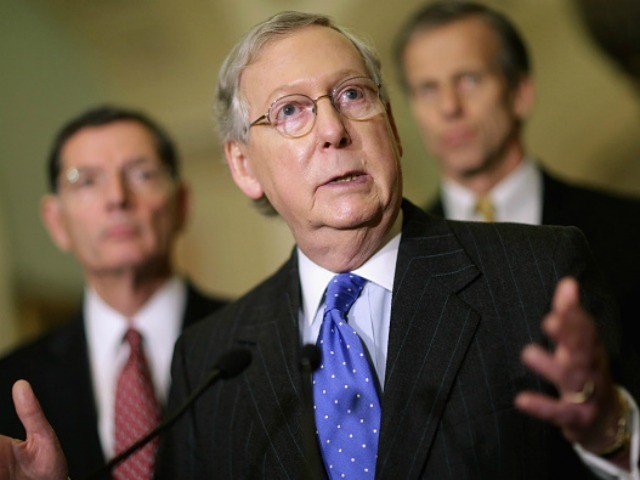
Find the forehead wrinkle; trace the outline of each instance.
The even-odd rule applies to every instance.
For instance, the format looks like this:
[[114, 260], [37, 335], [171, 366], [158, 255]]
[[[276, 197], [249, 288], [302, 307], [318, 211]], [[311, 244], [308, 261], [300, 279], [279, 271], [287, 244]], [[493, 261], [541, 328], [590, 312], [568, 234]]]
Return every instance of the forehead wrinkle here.
[[[259, 99], [260, 110], [268, 108], [274, 100], [286, 95], [299, 93], [313, 97], [322, 94], [326, 94], [328, 89], [332, 88], [350, 76], [368, 76], [365, 62], [360, 53], [349, 40], [338, 32], [326, 27], [313, 25], [304, 27], [281, 37], [273, 38], [264, 44], [257, 55], [243, 71], [240, 78], [240, 88], [247, 103], [251, 95], [256, 100], [255, 90], [264, 85], [260, 78], [256, 77], [254, 70], [263, 68], [269, 74], [274, 71], [285, 71], [295, 69], [295, 64], [291, 64], [290, 42], [297, 37], [304, 37], [309, 31], [313, 34], [322, 30], [330, 35], [326, 37], [326, 42], [330, 47], [343, 42], [347, 46], [347, 50], [341, 51], [339, 55], [340, 61], [349, 58], [350, 64], [328, 75], [310, 77], [302, 70], [298, 77], [287, 83], [278, 85], [271, 89], [265, 97]], [[247, 88], [247, 77], [251, 77], [255, 92], [249, 92]], [[326, 54], [330, 56], [337, 54], [330, 49]], [[264, 68], [267, 62], [269, 68]], [[326, 89], [316, 93], [321, 88]]]
[[[288, 84], [276, 87], [267, 97], [268, 106], [270, 106], [278, 100], [285, 97], [293, 95], [303, 95], [312, 98], [332, 93], [333, 89], [348, 79], [356, 77], [368, 77], [367, 72], [360, 72], [354, 69], [344, 69], [331, 75], [337, 79], [330, 83], [317, 77], [313, 78], [302, 78]], [[328, 86], [320, 85], [323, 83], [328, 83]]]

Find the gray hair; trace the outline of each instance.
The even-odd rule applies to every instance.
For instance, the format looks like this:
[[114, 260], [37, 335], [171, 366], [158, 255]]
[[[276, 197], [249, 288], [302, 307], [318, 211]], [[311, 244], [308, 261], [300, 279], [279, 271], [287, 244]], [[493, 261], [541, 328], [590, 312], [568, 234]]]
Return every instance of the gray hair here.
[[[312, 25], [324, 26], [333, 29], [347, 38], [355, 47], [363, 59], [367, 72], [376, 83], [382, 84], [380, 71], [381, 65], [375, 50], [364, 41], [348, 31], [344, 28], [337, 25], [328, 16], [294, 11], [284, 11], [273, 16], [252, 28], [231, 51], [220, 68], [216, 90], [214, 110], [220, 139], [223, 143], [234, 140], [246, 143], [248, 136], [248, 106], [240, 91], [240, 82], [242, 74], [246, 68], [258, 58], [263, 47], [276, 37], [287, 35], [301, 28]], [[389, 101], [383, 87], [381, 93], [383, 101]]]

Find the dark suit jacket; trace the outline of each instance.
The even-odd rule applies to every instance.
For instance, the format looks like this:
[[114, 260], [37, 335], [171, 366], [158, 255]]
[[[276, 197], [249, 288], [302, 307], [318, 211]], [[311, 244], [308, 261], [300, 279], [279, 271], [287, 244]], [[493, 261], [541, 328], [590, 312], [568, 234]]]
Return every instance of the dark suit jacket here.
[[[543, 170], [543, 191], [542, 224], [547, 225], [569, 225], [576, 226], [584, 232], [599, 267], [603, 272], [619, 304], [625, 340], [640, 354], [640, 318], [638, 314], [637, 301], [640, 297], [640, 199], [623, 197], [563, 182]], [[426, 207], [427, 212], [444, 217], [443, 205], [439, 199]]]
[[[24, 438], [24, 431], [14, 409], [11, 394], [12, 384], [19, 379], [27, 379], [31, 384], [49, 421], [57, 434], [67, 458], [71, 478], [80, 479], [105, 463], [97, 428], [97, 418], [86, 343], [83, 316], [80, 311], [70, 323], [26, 345], [19, 347], [0, 361], [0, 433], [17, 438]], [[224, 305], [223, 301], [205, 296], [188, 284], [186, 308], [183, 319], [184, 326], [191, 325], [198, 320]]]
[[[522, 366], [519, 357], [521, 348], [530, 341], [546, 343], [539, 329], [558, 278], [569, 273], [577, 277], [584, 288], [586, 305], [597, 314], [607, 348], [615, 354], [619, 340], [616, 322], [611, 319], [610, 298], [602, 296], [585, 239], [576, 228], [451, 222], [431, 216], [405, 201], [403, 231], [395, 275], [376, 479], [507, 479], [590, 478], [556, 428], [520, 414], [513, 406], [514, 395], [522, 389], [546, 390], [550, 389]], [[305, 456], [303, 425], [302, 376], [297, 364], [300, 347], [298, 321], [301, 299], [296, 253], [280, 270], [248, 294], [186, 332], [176, 344], [170, 408], [180, 404], [215, 363], [221, 353], [241, 346], [251, 350], [254, 359], [246, 371], [235, 378], [219, 382], [207, 391], [163, 439], [156, 479], [303, 479]]]

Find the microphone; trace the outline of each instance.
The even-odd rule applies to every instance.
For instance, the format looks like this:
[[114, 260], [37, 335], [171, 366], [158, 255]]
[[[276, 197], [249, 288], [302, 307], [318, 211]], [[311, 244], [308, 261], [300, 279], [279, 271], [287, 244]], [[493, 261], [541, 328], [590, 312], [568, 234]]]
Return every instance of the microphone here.
[[321, 358], [321, 354], [319, 349], [316, 345], [312, 344], [307, 344], [302, 347], [300, 354], [300, 365], [304, 372], [310, 374], [318, 368], [320, 364]]
[[201, 395], [207, 389], [219, 379], [229, 379], [240, 374], [248, 367], [253, 357], [248, 349], [236, 349], [228, 352], [219, 357], [216, 364], [203, 382], [191, 394], [182, 404], [179, 408], [145, 435], [126, 449], [114, 457], [107, 463], [99, 468], [93, 473], [83, 480], [93, 480], [98, 479], [110, 471], [118, 464], [129, 457], [166, 429], [175, 423], [186, 411]]
[[315, 420], [313, 410], [312, 373], [319, 367], [321, 359], [321, 353], [317, 346], [310, 344], [305, 344], [300, 351], [299, 364], [303, 374], [302, 390], [303, 406], [303, 416], [302, 420], [303, 436], [303, 443], [306, 459], [304, 475], [304, 480], [320, 480], [325, 478], [323, 474], [324, 470], [324, 466], [319, 454], [316, 436]]

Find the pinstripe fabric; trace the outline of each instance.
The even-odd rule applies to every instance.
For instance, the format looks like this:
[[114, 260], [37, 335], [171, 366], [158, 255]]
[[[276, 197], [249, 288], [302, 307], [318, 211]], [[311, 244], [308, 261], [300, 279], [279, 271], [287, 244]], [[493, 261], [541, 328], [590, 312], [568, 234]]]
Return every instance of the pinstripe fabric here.
[[[616, 325], [610, 321], [609, 308], [591, 268], [583, 237], [575, 229], [447, 222], [427, 215], [404, 201], [404, 223], [394, 286], [387, 369], [384, 391], [377, 470], [377, 479], [509, 479], [590, 478], [556, 430], [520, 414], [511, 406], [515, 393], [524, 388], [549, 389], [524, 369], [518, 357], [522, 346], [532, 340], [543, 342], [538, 322], [548, 309], [554, 285], [560, 276], [571, 273], [581, 280], [588, 305], [601, 316], [609, 348], [617, 349]], [[234, 304], [189, 331], [176, 347], [171, 405], [177, 405], [197, 383], [221, 352], [240, 344], [253, 350], [253, 364], [238, 378], [217, 384], [198, 401], [194, 409], [173, 429], [162, 448], [158, 480], [179, 478], [302, 479], [305, 455], [301, 424], [301, 374], [298, 368], [299, 334], [297, 328], [300, 294], [295, 254], [278, 272]], [[637, 385], [629, 385], [632, 392], [637, 392]]]

